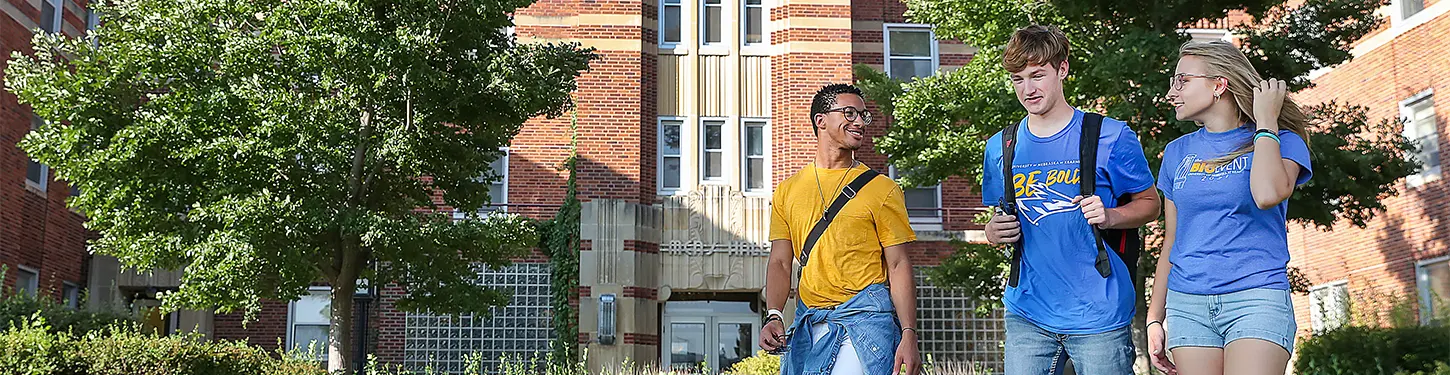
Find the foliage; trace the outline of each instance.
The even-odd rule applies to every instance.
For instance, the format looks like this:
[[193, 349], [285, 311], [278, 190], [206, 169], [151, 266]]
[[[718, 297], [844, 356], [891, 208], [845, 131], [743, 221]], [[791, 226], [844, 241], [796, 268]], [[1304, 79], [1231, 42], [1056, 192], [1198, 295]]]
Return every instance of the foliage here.
[[752, 356], [748, 357], [736, 363], [724, 372], [727, 374], [736, 375], [775, 375], [781, 373], [781, 356], [773, 355], [762, 350], [757, 352]]
[[1368, 374], [1395, 374], [1399, 372], [1411, 373], [1437, 371], [1436, 366], [1442, 366], [1450, 352], [1450, 326], [1368, 327], [1350, 325], [1318, 334], [1299, 343], [1294, 368], [1296, 373], [1309, 375]]
[[580, 226], [580, 204], [577, 195], [577, 112], [571, 117], [571, 155], [566, 159], [564, 167], [568, 173], [564, 202], [554, 218], [544, 223], [541, 230], [541, 249], [549, 254], [552, 271], [551, 276], [551, 300], [552, 322], [556, 335], [553, 345], [552, 358], [560, 363], [571, 363], [577, 360], [578, 312], [570, 302], [579, 286], [578, 261]]
[[123, 312], [101, 311], [89, 311], [69, 308], [48, 298], [36, 298], [21, 293], [0, 298], [0, 327], [6, 327], [23, 322], [34, 317], [42, 318], [47, 323], [45, 327], [55, 332], [69, 332], [77, 335], [81, 335], [115, 326], [132, 326], [136, 323], [133, 317]]
[[[20, 142], [24, 151], [82, 191], [71, 203], [101, 235], [90, 247], [135, 269], [185, 269], [179, 290], [162, 296], [166, 309], [218, 307], [222, 312], [240, 310], [253, 318], [262, 298], [292, 300], [306, 293], [307, 286], [322, 279], [334, 288], [332, 308], [348, 312], [357, 279], [369, 279], [372, 285], [399, 284], [411, 293], [396, 303], [400, 309], [447, 314], [482, 313], [509, 300], [503, 292], [474, 284], [479, 266], [498, 267], [537, 242], [534, 227], [524, 219], [506, 215], [451, 217], [454, 210], [472, 213], [488, 202], [488, 184], [500, 176], [488, 168], [529, 117], [562, 115], [579, 74], [595, 55], [575, 44], [517, 44], [507, 32], [513, 10], [531, 4], [532, 0], [415, 0], [261, 1], [140, 0], [99, 2], [96, 11], [106, 18], [96, 31], [79, 40], [41, 32], [33, 39], [34, 55], [13, 53], [5, 71], [6, 87], [49, 124]], [[348, 314], [335, 314], [333, 341], [347, 342], [351, 328]]]
[[1450, 365], [1445, 362], [1436, 362], [1436, 366], [1432, 370], [1418, 371], [1411, 373], [1407, 371], [1401, 371], [1396, 373], [1396, 375], [1450, 375]]

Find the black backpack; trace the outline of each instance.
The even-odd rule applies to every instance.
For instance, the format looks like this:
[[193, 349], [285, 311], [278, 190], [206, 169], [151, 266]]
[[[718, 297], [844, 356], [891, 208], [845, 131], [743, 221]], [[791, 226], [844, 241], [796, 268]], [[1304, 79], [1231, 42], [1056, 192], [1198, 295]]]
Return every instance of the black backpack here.
[[[1112, 244], [1120, 259], [1129, 271], [1131, 279], [1136, 281], [1138, 259], [1143, 249], [1143, 239], [1138, 229], [1100, 229], [1093, 227], [1092, 231], [1097, 244], [1098, 253], [1095, 262], [1095, 269], [1105, 278], [1111, 275], [1110, 258], [1103, 243]], [[1080, 147], [1080, 161], [1079, 170], [1081, 194], [1085, 195], [1095, 191], [1096, 163], [1103, 115], [1089, 112], [1084, 114]], [[1001, 207], [1008, 215], [1018, 215], [1017, 210], [1012, 166], [1016, 143], [1018, 124], [1014, 123], [1004, 129], [1002, 135], [1003, 158], [1002, 162], [1004, 187]], [[1019, 273], [1025, 235], [1019, 241], [1013, 244], [1008, 282], [1011, 287], [1018, 287]], [[1115, 198], [1120, 208], [1132, 198], [1126, 194]]]

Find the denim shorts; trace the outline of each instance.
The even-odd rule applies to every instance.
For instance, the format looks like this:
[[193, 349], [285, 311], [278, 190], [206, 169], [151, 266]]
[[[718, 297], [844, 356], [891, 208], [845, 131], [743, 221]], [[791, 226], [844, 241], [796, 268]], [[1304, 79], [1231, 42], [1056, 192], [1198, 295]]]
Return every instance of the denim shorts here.
[[1233, 341], [1246, 338], [1259, 339], [1277, 344], [1292, 354], [1297, 328], [1289, 290], [1259, 288], [1214, 295], [1200, 295], [1176, 292], [1170, 289], [1166, 298], [1166, 319], [1164, 325], [1168, 349], [1180, 347], [1209, 347], [1222, 348]]

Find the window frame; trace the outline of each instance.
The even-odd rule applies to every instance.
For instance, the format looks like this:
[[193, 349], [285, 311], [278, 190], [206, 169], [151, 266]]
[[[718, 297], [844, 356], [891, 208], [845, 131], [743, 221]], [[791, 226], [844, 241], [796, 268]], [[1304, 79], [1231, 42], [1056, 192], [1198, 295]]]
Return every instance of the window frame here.
[[[689, 144], [685, 124], [689, 122], [688, 118], [681, 116], [658, 116], [657, 121], [656, 146], [656, 186], [658, 195], [670, 196], [683, 194], [686, 189], [686, 184], [689, 180], [686, 176], [687, 165], [685, 155], [689, 154]], [[662, 136], [666, 122], [676, 122], [679, 129], [679, 153], [672, 156], [680, 159], [679, 187], [669, 188], [664, 186], [664, 164], [665, 154]]]
[[[295, 329], [298, 324], [296, 322], [296, 305], [298, 300], [288, 301], [287, 319], [286, 322], [286, 334], [284, 350], [292, 350], [295, 345], [296, 336]], [[328, 308], [331, 309], [331, 291], [330, 287], [322, 286], [312, 286], [307, 289], [309, 295], [317, 292], [321, 292], [328, 297]], [[321, 347], [323, 351], [316, 361], [326, 364], [328, 358], [326, 353], [328, 343], [323, 342]], [[327, 326], [329, 330], [329, 341], [331, 340], [330, 323]], [[308, 323], [303, 326], [317, 326], [317, 324]]]
[[[924, 189], [935, 188], [937, 207], [924, 209], [935, 209], [936, 214], [935, 217], [913, 217], [909, 215], [913, 209], [912, 207], [906, 207], [909, 223], [914, 230], [943, 230], [944, 218], [943, 210], [944, 206], [942, 193], [941, 182], [931, 187], [922, 187], [912, 188], [902, 187], [903, 193], [903, 201], [905, 201], [905, 190], [910, 189]], [[888, 165], [888, 176], [894, 181], [898, 176], [896, 167], [893, 165]], [[921, 210], [925, 208], [915, 208], [915, 210]]]
[[[894, 23], [885, 23], [883, 26], [883, 63], [884, 67], [883, 71], [887, 77], [892, 77], [891, 73], [892, 59], [890, 34], [893, 29], [912, 29], [923, 30], [927, 32], [930, 39], [930, 47], [931, 75], [935, 75], [940, 69], [940, 59], [939, 40], [935, 37], [935, 32], [932, 25], [928, 24]], [[899, 59], [912, 60], [924, 60], [920, 57], [902, 57]]]
[[1424, 0], [1415, 0], [1419, 5], [1419, 9], [1412, 13], [1408, 12], [1408, 7], [1410, 3], [1407, 3], [1406, 0], [1392, 0], [1391, 3], [1392, 23], [1392, 27], [1397, 25], [1425, 12], [1426, 8], [1427, 8]]
[[[27, 156], [28, 163], [34, 163], [40, 165], [40, 181], [31, 180], [29, 174], [29, 164], [27, 164], [27, 170], [25, 179], [26, 187], [38, 192], [43, 193], [48, 191], [50, 176], [50, 169], [48, 165], [39, 162]], [[34, 132], [47, 125], [44, 119], [32, 114], [31, 132]]]
[[[742, 51], [746, 50], [766, 48], [771, 44], [769, 31], [766, 26], [769, 21], [770, 14], [769, 13], [770, 8], [767, 4], [767, 0], [760, 0], [760, 5], [749, 5], [749, 0], [740, 0], [739, 34], [738, 37]], [[748, 32], [748, 13], [751, 8], [759, 8], [761, 11], [761, 41], [757, 43], [750, 43], [747, 38]]]
[[[55, 10], [51, 20], [38, 20], [40, 24], [40, 28], [48, 33], [57, 34], [64, 33], [63, 27], [64, 3], [62, 0], [40, 0], [41, 4], [41, 8], [37, 9], [40, 13], [36, 17], [44, 17], [43, 8], [45, 4], [50, 4]], [[47, 30], [46, 25], [52, 26], [53, 30]]]
[[1410, 138], [1411, 129], [1418, 129], [1419, 124], [1410, 123], [1414, 120], [1413, 115], [1420, 110], [1420, 105], [1427, 105], [1430, 112], [1429, 120], [1434, 122], [1432, 126], [1432, 133], [1427, 137], [1433, 137], [1433, 144], [1435, 151], [1439, 152], [1440, 156], [1436, 167], [1423, 170], [1416, 174], [1407, 176], [1405, 180], [1407, 187], [1417, 187], [1443, 178], [1444, 157], [1443, 151], [1440, 147], [1439, 131], [1442, 125], [1436, 116], [1435, 101], [1433, 89], [1428, 89], [1399, 102], [1400, 118], [1404, 124], [1400, 133], [1411, 141], [1415, 141], [1422, 137], [1417, 132], [1415, 138]]
[[[503, 163], [503, 170], [495, 172], [501, 172], [501, 177], [500, 181], [494, 182], [490, 182], [489, 185], [498, 184], [502, 185], [503, 194], [501, 202], [495, 203], [492, 201], [494, 197], [490, 196], [490, 201], [480, 208], [479, 213], [481, 216], [498, 212], [509, 212], [508, 207], [509, 201], [508, 197], [509, 187], [509, 172], [511, 151], [510, 147], [505, 146], [498, 148], [503, 154], [500, 159]], [[466, 218], [466, 213], [454, 208], [454, 220], [460, 220]]]
[[[701, 185], [726, 185], [730, 183], [726, 172], [729, 168], [726, 150], [729, 149], [725, 131], [731, 121], [728, 117], [700, 117], [697, 129], [697, 139], [699, 147], [698, 158], [698, 180]], [[720, 127], [720, 148], [711, 150], [708, 146], [706, 126], [713, 122], [718, 122]], [[720, 177], [710, 177], [707, 170], [708, 156], [710, 152], [719, 152], [721, 156]]]
[[[741, 119], [739, 127], [739, 137], [740, 155], [739, 162], [741, 190], [746, 196], [767, 196], [771, 193], [773, 178], [771, 160], [772, 149], [770, 139], [770, 122], [769, 118], [748, 117]], [[748, 129], [756, 124], [761, 128], [762, 140], [762, 155], [752, 157], [749, 153]], [[763, 178], [763, 187], [752, 189], [749, 184], [749, 161], [754, 158], [762, 160]]]
[[[689, 44], [684, 36], [687, 34], [689, 21], [685, 18], [686, 14], [683, 0], [675, 0], [675, 4], [670, 4], [668, 0], [661, 0], [658, 7], [657, 22], [657, 39], [658, 50], [660, 54], [685, 55], [689, 53]], [[665, 22], [665, 14], [666, 8], [672, 6], [678, 7], [680, 12], [680, 33], [678, 42], [666, 42], [664, 31], [666, 29]]]
[[1321, 291], [1330, 291], [1332, 294], [1336, 287], [1343, 288], [1342, 301], [1343, 307], [1333, 306], [1326, 306], [1322, 313], [1327, 313], [1331, 311], [1341, 311], [1332, 309], [1347, 309], [1349, 306], [1349, 296], [1348, 281], [1344, 279], [1340, 279], [1311, 287], [1308, 294], [1311, 326], [1311, 329], [1316, 332], [1321, 332], [1335, 329], [1349, 324], [1349, 320], [1350, 316], [1348, 311], [1342, 311], [1346, 314], [1340, 317], [1337, 325], [1329, 328], [1326, 320], [1329, 316], [1321, 315], [1321, 308], [1320, 304], [1324, 302], [1322, 297], [1316, 295]]
[[[40, 273], [38, 269], [22, 265], [17, 264], [16, 269], [18, 270], [15, 288], [17, 292], [24, 293], [32, 297], [39, 298], [39, 287]], [[19, 277], [21, 273], [30, 274], [28, 285], [20, 285], [21, 281]]]
[[[1433, 305], [1430, 300], [1431, 294], [1427, 269], [1434, 266], [1441, 265], [1450, 269], [1450, 255], [1433, 258], [1417, 261], [1415, 264], [1415, 269], [1416, 289], [1418, 297], [1417, 301], [1420, 308], [1420, 321], [1422, 325], [1428, 325], [1432, 323], [1432, 318], [1436, 313]], [[1450, 305], [1450, 296], [1442, 296], [1441, 299], [1448, 305]], [[1450, 316], [1450, 311], [1445, 313]]]
[[[696, 44], [699, 45], [701, 54], [718, 55], [723, 55], [728, 54], [728, 47], [730, 42], [727, 37], [730, 33], [725, 32], [727, 22], [726, 5], [726, 0], [718, 0], [720, 3], [716, 5], [707, 4], [709, 0], [698, 0], [697, 23], [697, 37]], [[707, 37], [708, 33], [708, 12], [711, 7], [716, 7], [720, 9], [720, 36], [721, 40], [717, 42], [709, 42]]]

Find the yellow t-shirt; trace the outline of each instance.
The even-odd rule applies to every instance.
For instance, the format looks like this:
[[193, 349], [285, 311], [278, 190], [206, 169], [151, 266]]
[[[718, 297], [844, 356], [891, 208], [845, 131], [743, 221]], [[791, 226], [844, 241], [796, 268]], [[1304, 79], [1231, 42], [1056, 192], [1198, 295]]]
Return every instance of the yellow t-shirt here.
[[[807, 307], [818, 308], [842, 304], [869, 285], [888, 281], [883, 248], [915, 241], [916, 236], [909, 223], [902, 190], [895, 182], [883, 174], [866, 184], [857, 195], [846, 204], [817, 242], [801, 275], [799, 295]], [[838, 197], [843, 188], [868, 168], [862, 164], [850, 169], [830, 169], [818, 168], [812, 163], [777, 185], [772, 200], [772, 218], [769, 240], [791, 240], [796, 260], [801, 256], [801, 247], [826, 207]]]

